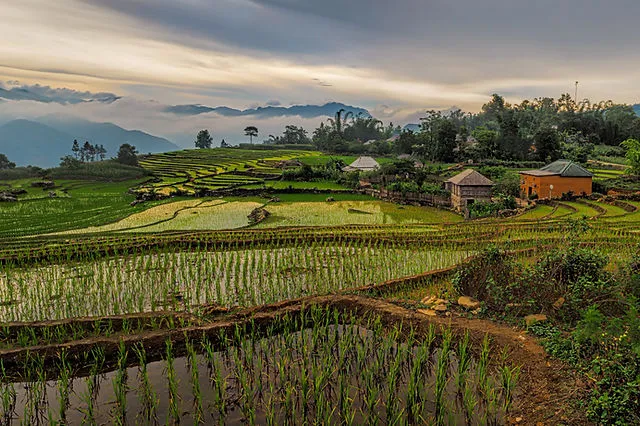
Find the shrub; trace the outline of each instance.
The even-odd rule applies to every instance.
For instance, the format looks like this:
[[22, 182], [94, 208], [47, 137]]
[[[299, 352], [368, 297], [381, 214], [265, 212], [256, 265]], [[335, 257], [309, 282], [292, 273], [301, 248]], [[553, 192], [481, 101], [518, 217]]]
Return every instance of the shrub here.
[[150, 175], [152, 173], [142, 168], [122, 164], [112, 160], [98, 162], [84, 163], [76, 167], [71, 168], [61, 167], [50, 169], [49, 172], [50, 177], [54, 179], [73, 179], [86, 180], [109, 181], [120, 181], [134, 179]]

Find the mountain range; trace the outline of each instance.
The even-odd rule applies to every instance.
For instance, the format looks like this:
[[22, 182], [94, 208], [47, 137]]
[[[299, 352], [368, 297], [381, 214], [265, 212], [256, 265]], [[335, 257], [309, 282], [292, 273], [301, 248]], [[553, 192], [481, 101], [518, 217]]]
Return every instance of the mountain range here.
[[82, 145], [86, 140], [92, 144], [102, 144], [107, 151], [107, 158], [115, 156], [121, 144], [128, 143], [135, 146], [140, 153], [151, 153], [177, 150], [182, 149], [166, 139], [154, 136], [138, 130], [127, 130], [111, 123], [97, 123], [81, 119], [62, 116], [46, 116], [33, 120], [17, 119], [0, 126], [0, 153], [6, 154], [8, 158], [19, 166], [32, 165], [47, 168], [57, 166], [61, 157], [71, 154], [71, 148], [75, 138]]
[[333, 117], [339, 110], [344, 109], [345, 112], [352, 112], [356, 117], [359, 113], [364, 116], [370, 116], [370, 114], [366, 109], [347, 105], [335, 102], [331, 102], [323, 105], [296, 105], [288, 107], [274, 106], [259, 107], [255, 108], [242, 110], [231, 108], [224, 106], [216, 107], [212, 107], [196, 104], [178, 105], [166, 107], [165, 111], [178, 115], [192, 116], [212, 112], [222, 116], [230, 117], [253, 116], [261, 118], [266, 118], [292, 116], [296, 116], [304, 118], [313, 118], [326, 116]]

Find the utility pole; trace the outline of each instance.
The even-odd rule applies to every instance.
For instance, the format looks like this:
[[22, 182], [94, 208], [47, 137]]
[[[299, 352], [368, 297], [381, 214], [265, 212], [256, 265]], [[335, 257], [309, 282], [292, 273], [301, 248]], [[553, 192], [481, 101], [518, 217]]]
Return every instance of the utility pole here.
[[574, 99], [577, 104], [578, 101], [578, 86], [579, 82], [577, 80], [575, 83], [575, 95]]

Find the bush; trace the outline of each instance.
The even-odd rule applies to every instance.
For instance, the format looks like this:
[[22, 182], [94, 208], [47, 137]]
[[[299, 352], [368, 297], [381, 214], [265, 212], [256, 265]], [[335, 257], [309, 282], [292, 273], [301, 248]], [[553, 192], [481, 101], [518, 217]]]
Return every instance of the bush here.
[[46, 175], [46, 171], [40, 167], [30, 166], [25, 167], [19, 167], [8, 169], [0, 169], [0, 180], [14, 180], [21, 179], [38, 177], [42, 177]]
[[[640, 424], [640, 318], [637, 298], [629, 292], [636, 291], [640, 273], [640, 257], [632, 262], [621, 274], [615, 276], [605, 270], [609, 259], [598, 251], [571, 245], [552, 251], [533, 266], [518, 265], [505, 253], [493, 248], [489, 249], [468, 264], [460, 267], [453, 280], [454, 289], [459, 293], [476, 297], [492, 310], [502, 311], [507, 303], [527, 304], [532, 310], [546, 312], [556, 324], [542, 323], [530, 327], [529, 332], [541, 337], [544, 348], [551, 355], [575, 366], [593, 380], [591, 393], [586, 404], [586, 411], [590, 420], [598, 424], [611, 425]], [[586, 228], [579, 221], [566, 230], [569, 236], [584, 232]], [[552, 306], [561, 295], [566, 302], [560, 306]]]
[[122, 164], [112, 160], [98, 162], [84, 163], [76, 167], [71, 168], [61, 167], [50, 169], [48, 174], [54, 179], [73, 179], [86, 180], [109, 181], [121, 181], [133, 179], [151, 175], [151, 172], [139, 167]]

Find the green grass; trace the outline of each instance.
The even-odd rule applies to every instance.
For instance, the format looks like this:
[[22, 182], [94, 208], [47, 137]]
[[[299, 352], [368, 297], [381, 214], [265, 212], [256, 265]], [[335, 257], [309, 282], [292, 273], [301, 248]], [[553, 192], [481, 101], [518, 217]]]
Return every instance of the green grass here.
[[599, 202], [591, 202], [591, 203], [599, 206], [606, 209], [606, 213], [602, 216], [605, 217], [617, 217], [627, 215], [630, 213], [628, 212], [622, 208], [617, 206]]
[[451, 212], [430, 207], [401, 206], [381, 201], [339, 201], [329, 202], [301, 201], [297, 200], [293, 203], [289, 202], [274, 203], [267, 206], [267, 210], [271, 213], [270, 217], [256, 227], [263, 228], [289, 226], [331, 226], [353, 224], [371, 225], [394, 224], [449, 223], [462, 221], [462, 217]]
[[562, 203], [572, 207], [578, 211], [574, 212], [570, 215], [568, 217], [573, 219], [577, 219], [581, 218], [585, 216], [589, 218], [598, 216], [599, 212], [587, 205], [575, 202], [564, 202]]
[[42, 189], [29, 190], [28, 199], [15, 203], [0, 203], [0, 239], [13, 238], [31, 235], [50, 233], [101, 225], [119, 220], [157, 204], [159, 202], [131, 207], [130, 203], [136, 198], [127, 192], [129, 188], [138, 184], [142, 180], [134, 180], [116, 183], [101, 183], [82, 181], [66, 181], [60, 182], [67, 191], [67, 196], [58, 188], [54, 190], [62, 196], [54, 198], [36, 198], [36, 193]]
[[243, 189], [261, 189], [266, 188], [278, 190], [290, 189], [306, 189], [329, 190], [349, 190], [351, 189], [332, 181], [316, 181], [308, 182], [286, 181], [267, 181], [262, 184], [254, 184], [242, 186]]
[[247, 201], [242, 202], [221, 202], [217, 203], [213, 202], [206, 205], [180, 211], [174, 219], [141, 229], [139, 231], [150, 232], [159, 232], [181, 230], [216, 230], [235, 229], [244, 227], [249, 224], [248, 215], [256, 208], [261, 206], [261, 203]]
[[514, 220], [536, 220], [541, 219], [552, 214], [554, 209], [552, 206], [544, 205], [537, 205], [537, 206], [518, 217], [514, 218]]

